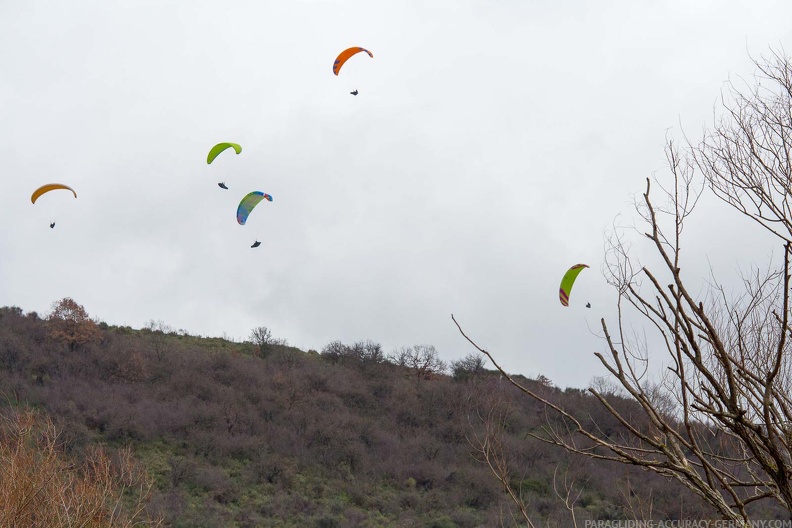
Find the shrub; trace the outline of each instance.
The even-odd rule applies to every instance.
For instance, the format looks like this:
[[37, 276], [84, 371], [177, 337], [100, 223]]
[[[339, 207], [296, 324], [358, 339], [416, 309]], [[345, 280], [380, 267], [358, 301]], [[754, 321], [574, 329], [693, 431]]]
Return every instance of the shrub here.
[[[82, 462], [68, 457], [60, 451], [59, 434], [51, 420], [32, 411], [12, 411], [0, 425], [0, 465], [5, 473], [0, 481], [0, 526], [15, 526], [56, 528], [70, 526], [89, 526], [97, 528], [137, 525], [141, 522], [149, 522], [149, 526], [159, 526], [161, 522], [145, 519], [143, 508], [151, 493], [153, 481], [135, 465], [129, 451], [120, 451], [114, 460], [101, 448], [90, 449]], [[121, 496], [126, 493], [133, 495], [132, 507], [124, 511], [121, 506]]]

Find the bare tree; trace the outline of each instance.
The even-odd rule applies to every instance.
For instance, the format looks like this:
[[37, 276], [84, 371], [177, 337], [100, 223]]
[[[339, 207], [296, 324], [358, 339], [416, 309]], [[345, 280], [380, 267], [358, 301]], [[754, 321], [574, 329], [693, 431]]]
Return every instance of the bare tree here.
[[393, 363], [411, 370], [418, 379], [432, 379], [437, 375], [443, 373], [447, 368], [445, 364], [440, 358], [434, 346], [430, 345], [416, 345], [412, 347], [403, 347], [397, 351], [392, 355], [391, 359]]
[[344, 344], [337, 340], [327, 344], [323, 349], [321, 354], [335, 362], [349, 360], [358, 363], [363, 366], [383, 363], [386, 359], [384, 352], [380, 343], [375, 342], [371, 340], [359, 341], [351, 345]]
[[474, 451], [474, 457], [480, 462], [485, 464], [500, 483], [504, 491], [515, 505], [520, 516], [520, 520], [512, 513], [513, 524], [522, 523], [529, 528], [535, 528], [535, 524], [531, 521], [526, 503], [520, 489], [512, 485], [512, 474], [514, 470], [508, 460], [508, 455], [503, 444], [503, 440], [506, 418], [508, 410], [500, 398], [496, 398], [494, 402], [484, 411], [478, 408], [472, 409], [469, 418], [472, 433], [467, 438], [468, 442]]
[[163, 360], [165, 355], [167, 342], [166, 334], [171, 334], [174, 332], [172, 327], [161, 320], [150, 319], [146, 324], [144, 328], [149, 332], [149, 338], [155, 352], [156, 357], [159, 361]]
[[287, 340], [280, 338], [275, 338], [268, 327], [264, 326], [260, 326], [253, 329], [248, 340], [258, 347], [259, 353], [262, 357], [268, 356], [273, 349], [274, 346], [288, 346]]
[[[474, 458], [488, 467], [516, 508], [511, 514], [512, 525], [523, 525], [529, 528], [535, 528], [541, 517], [544, 526], [556, 525], [551, 519], [535, 512], [532, 520], [530, 495], [524, 487], [524, 481], [529, 471], [523, 468], [517, 468], [513, 460], [515, 456], [514, 449], [507, 445], [509, 440], [507, 432], [511, 427], [515, 416], [520, 413], [504, 396], [505, 385], [498, 384], [497, 388], [490, 387], [476, 396], [471, 396], [469, 402], [468, 421], [470, 425], [470, 432], [466, 437]], [[575, 527], [579, 525], [575, 507], [583, 492], [583, 486], [588, 479], [581, 477], [581, 466], [575, 464], [570, 454], [565, 461], [557, 464], [553, 472], [552, 489], [569, 515], [557, 521], [562, 525]]]
[[[634, 465], [673, 479], [713, 507], [722, 517], [739, 522], [750, 521], [752, 504], [763, 500], [792, 512], [792, 370], [790, 311], [790, 263], [792, 240], [792, 60], [774, 51], [770, 57], [754, 60], [758, 71], [754, 82], [729, 83], [721, 99], [725, 112], [701, 142], [688, 141], [682, 149], [669, 140], [666, 150], [670, 179], [648, 183], [637, 205], [645, 226], [641, 234], [660, 264], [652, 266], [638, 264], [634, 248], [617, 232], [610, 240], [606, 271], [619, 296], [616, 324], [600, 320], [606, 351], [596, 354], [603, 368], [634, 405], [628, 413], [618, 407], [600, 382], [587, 390], [620, 425], [625, 434], [606, 434], [603, 429], [516, 381], [498, 365], [492, 354], [475, 344], [451, 315], [462, 335], [491, 360], [508, 380], [528, 396], [546, 405], [550, 416], [543, 433], [530, 436], [593, 459]], [[682, 234], [701, 196], [708, 190], [775, 238], [782, 249], [768, 267], [741, 277], [742, 288], [728, 288], [714, 279], [703, 289], [697, 276], [683, 273]], [[630, 330], [635, 315], [646, 322], [650, 338], [637, 340]], [[653, 366], [659, 359], [668, 366], [659, 375]], [[660, 188], [662, 199], [657, 201], [655, 186]]]
[[481, 354], [468, 354], [463, 359], [457, 360], [451, 362], [451, 369], [454, 379], [459, 380], [463, 380], [472, 379], [480, 375], [486, 371], [485, 366], [486, 362], [484, 358]]
[[[584, 488], [582, 484], [577, 484], [578, 477], [570, 473], [568, 466], [560, 477], [559, 474], [559, 465], [554, 469], [553, 482], [553, 488], [556, 495], [563, 503], [565, 507], [570, 513], [571, 526], [576, 528], [578, 525], [575, 510], [575, 503], [579, 500]], [[561, 484], [561, 488], [559, 491], [559, 481], [561, 476], [564, 478]]]

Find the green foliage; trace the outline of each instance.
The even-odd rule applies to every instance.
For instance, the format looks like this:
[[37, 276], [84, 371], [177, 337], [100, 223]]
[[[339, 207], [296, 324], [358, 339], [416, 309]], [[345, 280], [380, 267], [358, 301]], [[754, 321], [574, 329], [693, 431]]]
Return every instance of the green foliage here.
[[450, 518], [446, 516], [441, 516], [441, 517], [434, 519], [428, 524], [428, 528], [458, 528], [458, 525]]
[[324, 516], [317, 520], [315, 524], [316, 528], [340, 528], [345, 525], [343, 523], [343, 518], [339, 519], [338, 517]]
[[513, 489], [522, 491], [523, 493], [527, 493], [533, 495], [546, 496], [553, 492], [550, 485], [547, 480], [539, 480], [530, 478], [520, 481], [513, 481], [512, 484]]

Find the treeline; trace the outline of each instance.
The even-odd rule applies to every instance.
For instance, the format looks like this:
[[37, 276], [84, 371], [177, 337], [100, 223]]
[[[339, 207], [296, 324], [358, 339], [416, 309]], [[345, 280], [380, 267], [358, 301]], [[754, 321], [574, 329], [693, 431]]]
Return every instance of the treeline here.
[[[681, 494], [677, 484], [632, 468], [571, 457], [525, 435], [540, 432], [548, 423], [546, 409], [525, 398], [471, 354], [446, 366], [431, 345], [406, 347], [388, 354], [374, 340], [350, 344], [331, 342], [320, 352], [302, 352], [258, 328], [246, 344], [173, 332], [161, 323], [139, 330], [94, 323], [75, 301], [65, 300], [46, 319], [14, 307], [0, 308], [0, 386], [5, 406], [28, 406], [44, 411], [54, 418], [67, 452], [79, 453], [100, 443], [113, 450], [129, 446], [154, 482], [153, 494], [146, 506], [147, 514], [173, 527], [260, 526], [330, 527], [383, 526], [469, 527], [511, 525], [515, 507], [487, 462], [483, 446], [500, 445], [497, 455], [523, 471], [509, 475], [510, 486], [520, 491], [537, 526], [570, 526], [570, 506], [578, 520], [703, 518], [711, 512], [693, 496]], [[592, 420], [618, 434], [627, 433], [584, 391], [554, 388], [547, 379], [522, 379], [523, 383], [575, 410], [582, 420]], [[630, 402], [614, 396], [614, 402], [629, 412]]]

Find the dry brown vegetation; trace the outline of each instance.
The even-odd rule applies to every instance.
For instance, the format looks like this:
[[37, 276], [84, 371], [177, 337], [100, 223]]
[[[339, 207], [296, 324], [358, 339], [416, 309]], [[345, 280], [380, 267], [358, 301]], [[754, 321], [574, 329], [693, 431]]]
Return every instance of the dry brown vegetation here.
[[87, 527], [94, 528], [160, 526], [159, 522], [148, 518], [144, 512], [144, 505], [151, 493], [153, 483], [133, 460], [130, 450], [117, 450], [112, 458], [101, 447], [90, 448], [82, 457], [70, 456], [64, 453], [61, 439], [53, 422], [44, 415], [28, 410], [7, 412], [0, 424], [0, 526], [11, 528], [44, 528]]

